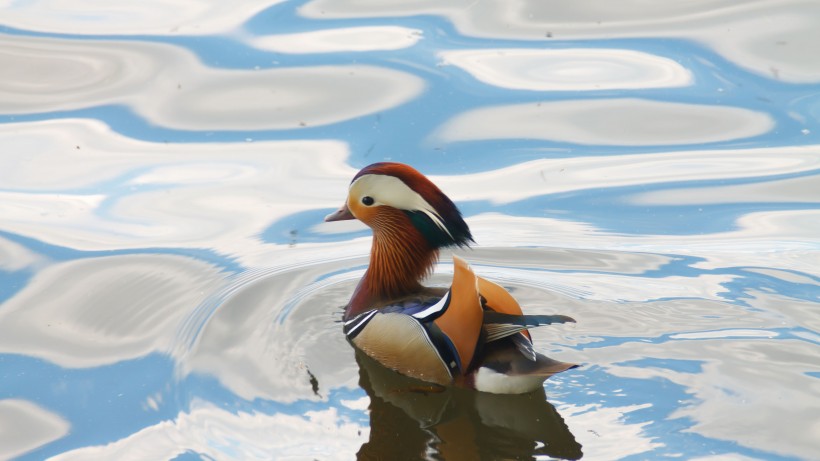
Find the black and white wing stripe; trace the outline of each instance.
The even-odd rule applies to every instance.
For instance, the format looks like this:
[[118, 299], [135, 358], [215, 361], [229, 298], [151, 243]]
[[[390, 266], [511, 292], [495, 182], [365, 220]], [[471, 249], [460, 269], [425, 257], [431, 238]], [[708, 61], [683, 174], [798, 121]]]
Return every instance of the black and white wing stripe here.
[[378, 313], [377, 308], [364, 312], [351, 319], [344, 322], [343, 330], [347, 337], [351, 340], [356, 337], [356, 336], [371, 319]]
[[545, 325], [570, 322], [574, 323], [576, 321], [570, 317], [563, 315], [514, 315], [495, 312], [487, 310], [484, 314], [484, 327], [487, 333], [487, 342], [493, 341], [510, 336], [527, 329]]
[[353, 341], [367, 326], [371, 321], [379, 315], [390, 314], [396, 314], [405, 315], [418, 325], [432, 348], [452, 375], [460, 373], [466, 364], [462, 364], [455, 346], [445, 333], [433, 322], [448, 310], [451, 299], [451, 292], [449, 291], [436, 302], [428, 306], [420, 306], [404, 307], [399, 305], [366, 311], [344, 322], [344, 332], [349, 340]]
[[447, 309], [449, 307], [451, 292], [447, 291], [445, 295], [437, 302], [417, 312], [411, 314], [413, 317], [423, 322], [428, 322], [433, 320], [443, 314]]

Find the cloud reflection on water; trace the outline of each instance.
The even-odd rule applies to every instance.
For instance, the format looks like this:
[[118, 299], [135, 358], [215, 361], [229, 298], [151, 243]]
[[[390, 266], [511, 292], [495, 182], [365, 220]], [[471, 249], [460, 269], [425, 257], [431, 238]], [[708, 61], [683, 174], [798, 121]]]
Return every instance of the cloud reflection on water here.
[[682, 189], [669, 189], [638, 194], [628, 200], [632, 203], [638, 205], [690, 205], [762, 202], [769, 203], [820, 203], [820, 182], [816, 176], [806, 176], [794, 178], [780, 179], [748, 184], [709, 187], [701, 186], [696, 188]]
[[72, 109], [126, 101], [142, 91], [161, 75], [169, 73], [169, 68], [191, 65], [195, 59], [191, 54], [170, 46], [136, 42], [62, 40], [49, 38], [19, 37], [0, 34], [0, 65], [0, 97], [3, 101], [0, 111], [5, 114], [20, 114]]
[[419, 95], [425, 86], [423, 80], [411, 74], [384, 67], [352, 64], [248, 70], [234, 70], [205, 67], [189, 50], [166, 44], [93, 40], [68, 42], [56, 39], [0, 36], [6, 46], [0, 48], [0, 62], [5, 70], [0, 73], [0, 96], [4, 101], [0, 114], [15, 114], [86, 108], [104, 104], [126, 104], [152, 123], [177, 129], [202, 130], [239, 130], [290, 129], [334, 123], [395, 107]]
[[326, 53], [352, 51], [357, 52], [401, 49], [411, 47], [423, 38], [422, 30], [396, 26], [363, 26], [358, 27], [327, 29], [289, 34], [281, 34], [251, 38], [247, 40], [250, 45], [259, 49], [289, 54]]
[[85, 0], [81, 2], [69, 2], [58, 0], [34, 0], [23, 2], [4, 2], [4, 13], [0, 19], [0, 23], [10, 27], [43, 32], [85, 35], [204, 35], [223, 32], [233, 29], [264, 9], [282, 2], [282, 0], [245, 0], [239, 8], [235, 4], [202, 0], [144, 0], [119, 4], [103, 0]]
[[149, 121], [177, 129], [202, 130], [213, 129], [232, 130], [287, 129], [330, 124], [391, 108], [412, 99], [422, 91], [424, 84], [422, 80], [410, 74], [386, 68], [362, 65], [341, 65], [252, 71], [220, 70], [202, 70], [181, 76], [178, 92], [172, 85], [159, 89], [158, 93], [132, 103]]
[[81, 259], [51, 265], [39, 271], [28, 284], [3, 304], [0, 314], [0, 352], [36, 357], [70, 368], [99, 366], [144, 356], [156, 351], [167, 351], [179, 324], [213, 287], [221, 283], [222, 276], [214, 267], [195, 259], [176, 256], [132, 254]]
[[[644, 409], [648, 405], [635, 405], [619, 407], [608, 407], [597, 404], [592, 404], [583, 406], [561, 405], [557, 406], [570, 428], [575, 429], [576, 437], [584, 448], [585, 452], [593, 455], [596, 460], [617, 460], [646, 453], [662, 446], [662, 442], [657, 441], [646, 434], [646, 428], [651, 423], [647, 422], [631, 422], [627, 420], [631, 413]], [[629, 444], [622, 443], [625, 440], [630, 440]]]
[[645, 99], [619, 98], [611, 99], [555, 101], [486, 107], [472, 110], [456, 115], [440, 127], [433, 138], [448, 142], [501, 139], [534, 139], [590, 145], [637, 146], [694, 144], [726, 141], [762, 135], [770, 131], [776, 124], [769, 114], [738, 107], [667, 102]]
[[[490, 171], [462, 175], [432, 176], [451, 196], [459, 200], [486, 200], [496, 204], [505, 204], [533, 197], [592, 189], [696, 181], [764, 177], [787, 174], [807, 173], [820, 167], [820, 158], [816, 154], [820, 146], [791, 146], [778, 148], [705, 150], [602, 156], [575, 156], [568, 158], [548, 158], [520, 163]], [[663, 191], [655, 191], [648, 194], [663, 194]], [[719, 194], [714, 202], [721, 199]]]
[[33, 402], [17, 399], [5, 399], [0, 401], [0, 449], [0, 459], [11, 459], [65, 436], [70, 432], [71, 424], [59, 415], [44, 408]]
[[[550, 313], [556, 305], [578, 320], [577, 328], [548, 332], [538, 329], [532, 331], [536, 346], [562, 355], [564, 359], [583, 364], [581, 375], [595, 374], [600, 367], [613, 385], [627, 387], [611, 390], [605, 385], [592, 385], [589, 391], [608, 404], [576, 411], [572, 406], [556, 405], [587, 452], [607, 457], [607, 440], [617, 446], [613, 428], [598, 430], [599, 416], [618, 411], [621, 401], [645, 407], [634, 409], [631, 421], [648, 432], [624, 437], [635, 442], [624, 448], [637, 449], [642, 439], [652, 443], [652, 425], [634, 422], [667, 419], [687, 433], [729, 441], [758, 450], [809, 459], [815, 450], [818, 426], [805, 423], [812, 420], [810, 414], [820, 403], [817, 379], [807, 378], [820, 372], [820, 366], [817, 362], [818, 342], [789, 336], [795, 327], [812, 328], [811, 303], [753, 290], [749, 292], [751, 309], [730, 301], [707, 300], [700, 294], [677, 299], [670, 293], [668, 298], [654, 301], [626, 302], [579, 300], [552, 290], [538, 290], [529, 280], [511, 284], [515, 296], [532, 312]], [[557, 399], [584, 391], [575, 378], [566, 380], [557, 390]], [[591, 278], [590, 271], [566, 275], [565, 284], [573, 286]], [[652, 279], [639, 277], [631, 281], [623, 279], [621, 288], [630, 291]], [[633, 380], [645, 392], [635, 392], [627, 380]], [[667, 400], [657, 400], [652, 392], [663, 392]], [[692, 279], [681, 280], [681, 284], [696, 285]], [[668, 450], [687, 450], [683, 447], [668, 446]], [[549, 273], [542, 276], [554, 280], [557, 274]], [[587, 431], [596, 431], [594, 438]], [[628, 425], [617, 429], [628, 430]]]
[[[600, 249], [608, 250], [617, 249], [624, 251], [696, 256], [698, 260], [692, 266], [698, 269], [708, 269], [732, 267], [738, 264], [741, 254], [743, 264], [750, 266], [787, 268], [810, 274], [819, 274], [816, 262], [818, 245], [817, 237], [820, 233], [820, 210], [784, 210], [751, 212], [741, 216], [734, 224], [733, 229], [710, 233], [654, 235], [610, 232], [570, 219], [563, 219], [511, 216], [489, 213], [472, 217], [469, 221], [471, 227], [484, 246], [541, 246], [552, 244], [567, 248]], [[776, 239], [777, 247], [773, 249], [772, 242]]]
[[0, 237], [0, 270], [12, 272], [41, 265], [47, 260], [47, 257], [38, 254], [30, 250], [24, 246], [4, 238]]
[[677, 87], [689, 85], [693, 80], [692, 73], [674, 60], [638, 51], [622, 49], [514, 49], [495, 48], [483, 50], [461, 50], [440, 52], [439, 57], [444, 63], [458, 66], [483, 83], [503, 88], [542, 91], [570, 91]]
[[307, 208], [329, 208], [338, 206], [337, 192], [344, 190], [349, 179], [342, 173], [353, 169], [343, 163], [348, 154], [346, 144], [336, 141], [277, 141], [246, 143], [210, 143], [170, 144], [139, 141], [119, 135], [100, 122], [88, 120], [58, 120], [2, 126], [0, 137], [9, 154], [0, 158], [1, 209], [5, 218], [0, 223], [1, 229], [59, 245], [79, 249], [110, 249], [180, 246], [224, 250], [258, 240], [257, 235], [271, 222]]
[[[657, 344], [635, 343], [623, 344], [618, 347], [589, 350], [589, 359], [606, 368], [616, 377], [646, 380], [664, 380], [683, 387], [692, 400], [669, 415], [673, 419], [687, 419], [694, 423], [686, 430], [706, 437], [732, 441], [741, 445], [782, 455], [811, 459], [816, 452], [816, 443], [820, 428], [807, 422], [820, 403], [818, 384], [805, 381], [805, 373], [819, 373], [820, 369], [816, 360], [818, 345], [794, 340], [767, 341], [736, 338], [723, 339], [674, 340]], [[672, 359], [703, 362], [695, 373], [662, 366], [663, 361]], [[754, 428], [766, 427], [765, 432]]]
[[[164, 144], [140, 141], [118, 135], [100, 122], [85, 120], [60, 120], [6, 125], [0, 131], [0, 139], [9, 153], [0, 159], [3, 219], [0, 228], [51, 243], [78, 249], [99, 249], [156, 246], [206, 247], [247, 259], [261, 251], [257, 235], [271, 224], [306, 209], [325, 210], [336, 208], [355, 169], [345, 164], [349, 148], [339, 141], [274, 141], [243, 143]], [[603, 188], [710, 179], [750, 178], [809, 172], [819, 167], [815, 146], [680, 152], [657, 154], [635, 154], [536, 160], [488, 172], [433, 177], [456, 201], [487, 200], [500, 205], [546, 195]], [[505, 236], [529, 232], [532, 238], [508, 242], [542, 242], [546, 234], [563, 244], [594, 240], [606, 235], [593, 225], [546, 220], [534, 230], [510, 216]], [[739, 217], [738, 226], [749, 229], [735, 235], [735, 239], [764, 231], [768, 226], [742, 224], [780, 213], [775, 211]], [[472, 215], [469, 220], [480, 235], [499, 226]], [[683, 237], [688, 241], [716, 241], [724, 235]], [[789, 230], [779, 227], [762, 236]], [[277, 157], [277, 168], [270, 167], [270, 158]], [[664, 238], [641, 238], [644, 244]], [[316, 220], [316, 231], [327, 229]]]
[[314, 459], [346, 461], [355, 458], [355, 453], [368, 434], [369, 428], [352, 421], [337, 412], [335, 408], [306, 412], [303, 416], [279, 413], [269, 414], [258, 412], [233, 411], [221, 408], [208, 402], [197, 401], [190, 412], [179, 414], [176, 418], [146, 427], [131, 435], [104, 445], [82, 447], [62, 453], [50, 459], [58, 461], [97, 459], [113, 459], [131, 461], [175, 459], [182, 454], [194, 454], [213, 460], [243, 460]]
[[478, 37], [548, 42], [556, 40], [575, 40], [660, 37], [692, 40], [707, 45], [724, 58], [764, 76], [791, 82], [820, 82], [820, 60], [816, 59], [816, 45], [820, 40], [820, 6], [812, 0], [708, 0], [699, 2], [655, 3], [638, 0], [628, 0], [615, 3], [590, 0], [562, 1], [494, 0], [479, 2], [464, 0], [449, 2], [407, 0], [386, 2], [374, 0], [312, 0], [299, 9], [308, 18], [361, 18], [430, 15], [441, 15], [454, 24], [462, 34]]

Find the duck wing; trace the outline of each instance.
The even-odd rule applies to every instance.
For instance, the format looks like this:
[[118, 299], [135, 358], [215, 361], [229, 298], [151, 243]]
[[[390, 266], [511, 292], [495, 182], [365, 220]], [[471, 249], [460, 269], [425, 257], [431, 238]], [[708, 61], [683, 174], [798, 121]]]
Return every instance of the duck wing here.
[[517, 315], [507, 314], [491, 311], [487, 311], [484, 315], [484, 327], [487, 333], [486, 341], [488, 342], [507, 337], [531, 328], [553, 324], [570, 323], [576, 322], [573, 318], [563, 315]]
[[452, 286], [440, 299], [432, 303], [403, 303], [367, 311], [345, 322], [344, 330], [349, 340], [367, 354], [384, 365], [406, 375], [443, 384], [450, 382], [456, 376], [466, 373], [474, 358], [478, 347], [482, 343], [484, 311], [479, 297], [476, 277], [466, 262], [460, 258], [454, 257], [455, 268]]
[[510, 337], [513, 343], [520, 353], [530, 361], [537, 361], [537, 355], [534, 350], [528, 328], [558, 323], [576, 322], [571, 317], [560, 315], [524, 315], [519, 304], [506, 289], [495, 283], [477, 276], [479, 289], [485, 311], [483, 326], [486, 332], [486, 341], [489, 342], [504, 338]]
[[574, 322], [570, 317], [559, 315], [524, 315], [515, 299], [502, 287], [476, 276], [463, 259], [454, 256], [454, 273], [452, 287], [439, 298], [426, 297], [416, 300], [400, 300], [391, 305], [367, 311], [345, 322], [344, 331], [351, 342], [368, 355], [387, 367], [406, 375], [441, 384], [448, 384], [480, 367], [486, 368], [483, 362], [490, 357], [490, 370], [500, 370], [506, 366], [512, 366], [512, 372], [538, 377], [550, 374], [573, 365], [553, 361], [535, 352], [527, 329], [548, 324]]

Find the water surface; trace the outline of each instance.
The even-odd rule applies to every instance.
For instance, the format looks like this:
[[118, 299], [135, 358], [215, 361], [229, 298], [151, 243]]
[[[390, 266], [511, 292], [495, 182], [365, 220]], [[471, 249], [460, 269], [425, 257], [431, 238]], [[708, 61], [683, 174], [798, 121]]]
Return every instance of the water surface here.
[[[820, 453], [820, 62], [820, 10], [816, 2], [793, 0], [714, 0], [688, 3], [516, 1], [246, 1], [237, 6], [197, 0], [75, 3], [38, 0], [6, 4], [0, 19], [0, 451], [0, 459], [335, 460], [364, 459], [816, 459]], [[408, 162], [429, 176], [460, 205], [478, 243], [472, 250], [457, 250], [479, 273], [509, 288], [529, 313], [571, 315], [578, 324], [533, 330], [536, 348], [556, 358], [584, 365], [545, 382], [544, 391], [522, 396], [498, 396], [453, 389], [440, 392], [385, 370], [352, 350], [340, 332], [341, 311], [368, 262], [369, 232], [361, 224], [321, 222], [344, 199], [348, 182], [359, 168], [381, 159]], [[449, 251], [428, 283], [446, 287], [453, 271]]]

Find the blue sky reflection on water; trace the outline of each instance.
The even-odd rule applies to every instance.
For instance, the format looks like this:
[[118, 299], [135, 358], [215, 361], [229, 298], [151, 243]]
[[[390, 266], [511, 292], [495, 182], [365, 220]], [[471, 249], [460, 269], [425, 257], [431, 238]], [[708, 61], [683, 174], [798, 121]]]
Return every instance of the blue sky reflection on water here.
[[[815, 45], [820, 37], [820, 9], [814, 1], [713, 1], [694, 3], [503, 1], [251, 1], [233, 5], [193, 0], [74, 4], [43, 0], [8, 4], [0, 18], [0, 349], [0, 440], [0, 459], [355, 459], [357, 455], [404, 459], [464, 457], [643, 459], [671, 456], [689, 459], [813, 459], [820, 450], [817, 413], [820, 408], [820, 271], [820, 123], [820, 64]], [[533, 313], [566, 313], [579, 321], [575, 326], [533, 331], [537, 348], [584, 366], [546, 382], [546, 397], [504, 400], [452, 391], [439, 395], [395, 393], [404, 384], [357, 357], [341, 335], [340, 312], [366, 265], [370, 235], [361, 224], [320, 222], [343, 198], [349, 180], [361, 166], [380, 160], [406, 161], [429, 175], [461, 206], [479, 245], [461, 252], [478, 272], [501, 282]], [[429, 283], [446, 285], [453, 268], [447, 253]]]

